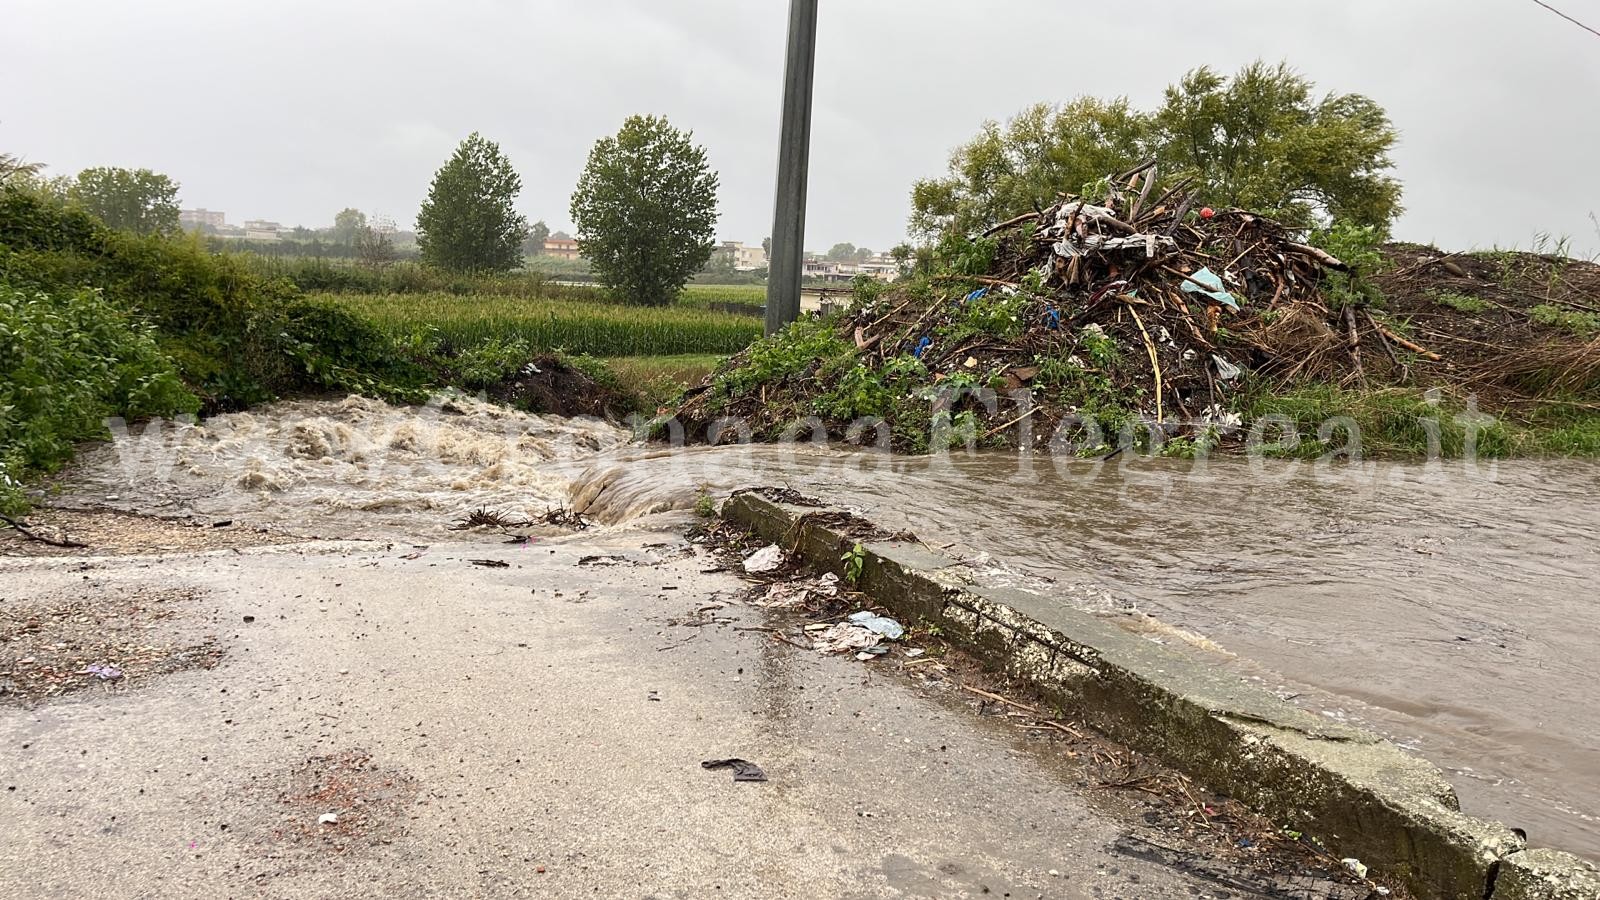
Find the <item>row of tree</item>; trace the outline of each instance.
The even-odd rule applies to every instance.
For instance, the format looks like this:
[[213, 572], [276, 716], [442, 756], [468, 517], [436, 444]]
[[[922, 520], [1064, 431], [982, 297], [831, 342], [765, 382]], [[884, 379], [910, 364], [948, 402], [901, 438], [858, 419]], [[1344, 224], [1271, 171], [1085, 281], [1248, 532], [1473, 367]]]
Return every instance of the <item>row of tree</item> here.
[[[630, 117], [617, 134], [596, 142], [571, 200], [571, 217], [579, 233], [579, 248], [603, 283], [625, 300], [642, 304], [670, 304], [689, 278], [704, 267], [713, 254], [719, 180], [702, 148], [660, 116]], [[417, 220], [418, 242], [424, 262], [449, 270], [504, 271], [520, 266], [528, 244], [542, 245], [549, 232], [542, 222], [531, 227], [514, 206], [522, 180], [498, 145], [475, 132], [465, 139], [435, 176]]]
[[74, 176], [45, 178], [42, 164], [25, 162], [10, 154], [0, 154], [0, 186], [17, 181], [26, 181], [37, 189], [61, 202], [71, 202], [89, 211], [113, 228], [145, 235], [177, 232], [179, 225], [178, 184], [169, 177], [149, 170], [102, 167], [86, 169]]

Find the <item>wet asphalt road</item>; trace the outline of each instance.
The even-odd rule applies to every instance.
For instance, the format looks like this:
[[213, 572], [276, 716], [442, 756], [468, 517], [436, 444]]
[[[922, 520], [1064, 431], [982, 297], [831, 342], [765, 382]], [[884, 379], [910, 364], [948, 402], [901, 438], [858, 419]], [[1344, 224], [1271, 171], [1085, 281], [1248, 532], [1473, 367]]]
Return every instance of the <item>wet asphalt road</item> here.
[[[713, 573], [673, 535], [629, 535], [527, 547], [448, 545], [425, 550], [319, 545], [149, 558], [0, 560], [4, 601], [87, 592], [110, 603], [131, 583], [200, 587], [205, 593], [164, 628], [217, 637], [226, 651], [220, 666], [70, 696], [32, 709], [0, 706], [0, 894], [7, 897], [428, 896], [493, 897], [978, 897], [1141, 898], [1241, 896], [1109, 849], [1129, 826], [1094, 806], [1061, 770], [1002, 730], [850, 659], [825, 658], [774, 641], [758, 630], [766, 614], [737, 602], [738, 580]], [[734, 783], [730, 772], [701, 769], [703, 759], [742, 756], [765, 769], [767, 783]], [[325, 758], [364, 760], [361, 772], [340, 774]], [[473, 566], [470, 558], [507, 561], [508, 569]], [[697, 614], [738, 620], [695, 627]], [[322, 813], [340, 815], [339, 825], [318, 825]]]

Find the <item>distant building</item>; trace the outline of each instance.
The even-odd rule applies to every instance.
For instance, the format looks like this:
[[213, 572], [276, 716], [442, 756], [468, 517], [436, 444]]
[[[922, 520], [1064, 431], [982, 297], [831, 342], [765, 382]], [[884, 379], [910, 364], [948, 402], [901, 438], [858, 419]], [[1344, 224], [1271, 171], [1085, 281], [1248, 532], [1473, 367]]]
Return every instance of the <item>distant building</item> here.
[[244, 232], [243, 239], [255, 241], [277, 241], [281, 239], [281, 233], [285, 230], [279, 222], [266, 220], [246, 220], [243, 224]]
[[566, 233], [558, 231], [552, 234], [544, 241], [544, 255], [566, 260], [576, 260], [580, 258], [579, 246], [577, 241]]
[[857, 273], [857, 267], [853, 264], [841, 263], [818, 257], [809, 257], [804, 260], [803, 278], [809, 280], [848, 282], [854, 278]]
[[769, 263], [765, 250], [759, 246], [749, 246], [737, 241], [723, 241], [717, 249], [716, 253], [729, 262], [736, 271], [747, 272], [768, 268]]
[[196, 209], [192, 210], [179, 210], [179, 220], [181, 227], [190, 230], [199, 230], [203, 228], [216, 229], [223, 229], [226, 225], [225, 213], [221, 211], [212, 211], [205, 209]]
[[900, 262], [888, 254], [880, 253], [862, 262], [859, 267], [862, 273], [884, 282], [893, 282], [899, 279], [901, 272]]
[[815, 256], [805, 258], [803, 276], [807, 280], [849, 282], [862, 275], [884, 282], [895, 282], [900, 276], [900, 265], [887, 255], [880, 254], [861, 262], [838, 262]]

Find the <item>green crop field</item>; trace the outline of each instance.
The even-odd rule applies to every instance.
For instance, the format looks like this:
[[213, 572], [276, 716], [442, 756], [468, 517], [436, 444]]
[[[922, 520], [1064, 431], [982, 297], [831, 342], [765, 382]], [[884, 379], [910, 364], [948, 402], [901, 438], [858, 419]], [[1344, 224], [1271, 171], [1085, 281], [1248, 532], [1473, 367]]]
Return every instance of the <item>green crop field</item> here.
[[728, 303], [756, 307], [764, 306], [766, 299], [766, 286], [761, 284], [745, 285], [688, 284], [679, 300], [680, 305], [703, 307], [712, 303]]
[[563, 300], [525, 299], [507, 296], [430, 294], [319, 294], [315, 298], [349, 309], [394, 335], [404, 337], [431, 328], [444, 340], [461, 347], [481, 345], [484, 341], [521, 338], [536, 350], [561, 350], [607, 357], [730, 354], [740, 351], [762, 334], [762, 322], [758, 318], [679, 306], [659, 308]]

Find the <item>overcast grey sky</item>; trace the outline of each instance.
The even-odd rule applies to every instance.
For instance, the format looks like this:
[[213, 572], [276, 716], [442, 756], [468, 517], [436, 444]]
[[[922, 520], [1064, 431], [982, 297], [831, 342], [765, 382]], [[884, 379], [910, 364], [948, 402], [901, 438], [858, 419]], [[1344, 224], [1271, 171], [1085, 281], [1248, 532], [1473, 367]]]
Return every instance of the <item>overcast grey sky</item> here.
[[[697, 134], [722, 177], [720, 238], [756, 242], [769, 232], [787, 0], [440, 0], [220, 2], [210, 0], [0, 0], [0, 147], [69, 174], [89, 165], [149, 166], [180, 181], [183, 205], [225, 210], [232, 224], [254, 217], [319, 227], [346, 205], [391, 216], [408, 228], [434, 171], [463, 136], [476, 129], [500, 143], [523, 175], [522, 212], [566, 228], [568, 197], [593, 142], [634, 113], [660, 113]], [[1005, 118], [1029, 103], [1095, 93], [1153, 106], [1164, 86], [1201, 63], [1231, 71], [1255, 58], [1286, 59], [1328, 90], [1365, 92], [1387, 107], [1403, 135], [1396, 160], [1407, 194], [1398, 236], [1453, 247], [1529, 244], [1537, 231], [1570, 236], [1586, 253], [1600, 249], [1591, 211], [1600, 212], [1600, 40], [1524, 0], [1149, 0], [1141, 4], [1017, 0], [822, 0], [808, 247], [846, 241], [883, 250], [903, 238], [911, 181], [942, 171], [951, 149], [971, 136], [985, 118]], [[1600, 0], [1555, 0], [1566, 11], [1600, 27]]]

